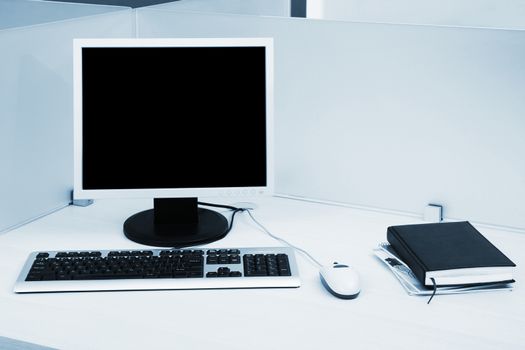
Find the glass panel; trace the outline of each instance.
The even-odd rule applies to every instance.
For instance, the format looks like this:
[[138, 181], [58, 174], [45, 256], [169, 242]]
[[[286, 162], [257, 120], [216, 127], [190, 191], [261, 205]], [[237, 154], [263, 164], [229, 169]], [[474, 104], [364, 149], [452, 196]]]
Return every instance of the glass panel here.
[[307, 0], [307, 17], [334, 20], [397, 23], [424, 24], [498, 28], [525, 29], [525, 3], [521, 0]]
[[[4, 30], [0, 30], [0, 47], [2, 51], [0, 58], [0, 107], [0, 232], [69, 204], [73, 181], [73, 143], [72, 42], [75, 37], [132, 37], [134, 33], [134, 17], [131, 9], [117, 10], [110, 8], [108, 13], [107, 7], [18, 1], [2, 1], [0, 13], [5, 20], [7, 14], [25, 10], [27, 17], [18, 16], [19, 20], [2, 21]], [[42, 23], [52, 18], [60, 22]], [[54, 10], [48, 11], [47, 4]], [[83, 12], [87, 17], [80, 17]]]
[[155, 8], [167, 10], [191, 11], [204, 12], [210, 12], [236, 14], [271, 16], [291, 17], [291, 4], [290, 0], [182, 0], [151, 7], [149, 8]]
[[43, 1], [9, 0], [0, 0], [0, 30], [59, 21], [80, 17], [105, 13], [122, 10], [122, 7], [106, 6], [96, 6], [84, 4], [57, 3], [53, 2]]

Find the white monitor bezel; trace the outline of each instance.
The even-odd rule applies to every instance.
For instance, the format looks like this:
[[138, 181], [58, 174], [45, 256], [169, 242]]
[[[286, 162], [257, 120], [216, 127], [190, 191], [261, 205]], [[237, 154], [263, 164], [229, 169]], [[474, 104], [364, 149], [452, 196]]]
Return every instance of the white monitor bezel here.
[[[73, 198], [79, 199], [128, 198], [171, 198], [210, 196], [249, 196], [272, 195], [274, 187], [274, 152], [273, 148], [274, 140], [274, 104], [273, 85], [274, 81], [273, 38], [161, 38], [149, 39], [126, 38], [124, 39], [75, 39], [73, 44], [74, 92], [74, 183]], [[266, 107], [267, 163], [266, 175], [267, 181], [266, 186], [250, 187], [184, 188], [169, 189], [165, 188], [141, 189], [105, 189], [95, 190], [82, 188], [82, 69], [82, 48], [89, 47], [200, 47], [225, 47], [264, 46], [266, 55]]]

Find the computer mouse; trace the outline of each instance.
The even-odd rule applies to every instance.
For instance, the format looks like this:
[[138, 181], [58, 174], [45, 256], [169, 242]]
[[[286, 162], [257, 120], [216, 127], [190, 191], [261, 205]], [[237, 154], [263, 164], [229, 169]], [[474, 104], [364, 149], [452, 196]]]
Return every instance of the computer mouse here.
[[354, 299], [360, 294], [360, 286], [359, 277], [356, 271], [351, 267], [344, 264], [335, 263], [330, 266], [325, 266], [320, 269], [320, 278], [323, 285], [330, 293], [339, 298], [344, 299]]

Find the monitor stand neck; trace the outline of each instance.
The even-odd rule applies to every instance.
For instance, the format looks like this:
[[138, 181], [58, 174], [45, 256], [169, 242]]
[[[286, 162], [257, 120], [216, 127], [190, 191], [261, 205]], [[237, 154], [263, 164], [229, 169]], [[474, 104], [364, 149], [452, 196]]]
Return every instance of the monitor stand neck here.
[[209, 243], [223, 238], [228, 233], [228, 220], [221, 214], [209, 209], [199, 208], [197, 198], [154, 198], [154, 208], [134, 214], [125, 221], [123, 229], [126, 237], [135, 242], [147, 245], [165, 247], [172, 247], [179, 248]]

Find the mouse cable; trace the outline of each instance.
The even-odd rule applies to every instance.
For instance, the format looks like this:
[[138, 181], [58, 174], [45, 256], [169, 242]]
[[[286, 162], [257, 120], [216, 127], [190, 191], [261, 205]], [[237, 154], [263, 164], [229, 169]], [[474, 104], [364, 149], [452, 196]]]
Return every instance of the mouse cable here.
[[240, 208], [228, 205], [218, 204], [203, 202], [197, 202], [198, 206], [199, 205], [222, 208], [228, 209], [233, 211], [229, 225], [227, 229], [224, 233], [224, 235], [228, 234], [231, 230], [232, 229], [235, 215], [239, 212], [242, 212], [248, 210], [245, 208]]
[[252, 220], [261, 230], [272, 238], [298, 251], [308, 258], [312, 262], [319, 267], [323, 266], [310, 254], [306, 251], [273, 234], [263, 225], [257, 220], [255, 218], [251, 212], [252, 208], [241, 208], [228, 205], [218, 204], [203, 202], [198, 202], [199, 205], [228, 209], [233, 211], [229, 227], [226, 232], [227, 233], [232, 229], [234, 218], [237, 213], [246, 211]]
[[296, 246], [281, 238], [276, 236], [270, 232], [267, 228], [258, 221], [254, 217], [251, 212], [252, 208], [244, 208], [244, 211], [246, 211], [254, 223], [264, 232], [272, 238], [300, 252], [304, 255], [312, 262], [319, 267], [322, 267], [322, 264], [321, 264], [311, 255], [306, 251]]

